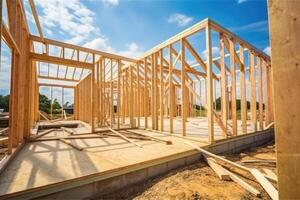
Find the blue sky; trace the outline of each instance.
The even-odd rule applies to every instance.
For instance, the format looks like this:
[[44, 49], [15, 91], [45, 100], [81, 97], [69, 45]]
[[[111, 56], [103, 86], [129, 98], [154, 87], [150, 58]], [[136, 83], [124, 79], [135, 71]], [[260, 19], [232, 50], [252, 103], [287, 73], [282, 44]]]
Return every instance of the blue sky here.
[[[269, 46], [267, 15], [267, 4], [266, 0], [195, 0], [156, 0], [152, 1], [148, 0], [131, 1], [115, 0], [70, 0], [66, 1], [54, 0], [35, 0], [45, 36], [51, 38], [89, 47], [123, 54], [135, 57], [159, 43], [190, 26], [208, 17], [228, 28], [257, 47], [263, 50]], [[30, 23], [32, 32], [36, 32], [34, 24]], [[29, 16], [30, 22], [33, 18]]]
[[[263, 51], [269, 53], [269, 46], [267, 8], [267, 4], [266, 0], [178, 0], [174, 1], [168, 0], [156, 0], [152, 1], [148, 0], [131, 1], [115, 0], [35, 0], [35, 2], [45, 37], [84, 46], [91, 48], [125, 55], [131, 57], [136, 57], [163, 41], [194, 24], [206, 18], [210, 18], [225, 27]], [[28, 0], [24, 0], [26, 12], [31, 32], [37, 34], [36, 29], [29, 5]], [[0, 73], [1, 89], [4, 84], [4, 86], [9, 87], [9, 81], [3, 73]], [[9, 64], [6, 59], [2, 59], [1, 65]], [[72, 102], [72, 94], [65, 98]], [[43, 91], [49, 96], [49, 91], [45, 88]], [[60, 89], [57, 89], [57, 95], [60, 95]], [[4, 90], [0, 89], [0, 93], [5, 94]]]

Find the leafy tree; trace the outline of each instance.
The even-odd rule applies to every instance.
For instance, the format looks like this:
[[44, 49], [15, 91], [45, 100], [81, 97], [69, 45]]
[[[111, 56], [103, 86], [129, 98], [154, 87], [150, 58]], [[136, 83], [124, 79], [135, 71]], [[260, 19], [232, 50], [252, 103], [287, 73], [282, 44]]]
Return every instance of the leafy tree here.
[[4, 96], [0, 95], [0, 109], [4, 109], [4, 112], [8, 112], [9, 110], [9, 95]]
[[[47, 96], [40, 94], [39, 97], [40, 97], [39, 100], [39, 109], [49, 114], [50, 114], [51, 110], [51, 101]], [[52, 103], [52, 110], [53, 108], [52, 112], [53, 114], [57, 114], [61, 112], [61, 108], [62, 108], [58, 101], [56, 100], [58, 99], [54, 99]]]

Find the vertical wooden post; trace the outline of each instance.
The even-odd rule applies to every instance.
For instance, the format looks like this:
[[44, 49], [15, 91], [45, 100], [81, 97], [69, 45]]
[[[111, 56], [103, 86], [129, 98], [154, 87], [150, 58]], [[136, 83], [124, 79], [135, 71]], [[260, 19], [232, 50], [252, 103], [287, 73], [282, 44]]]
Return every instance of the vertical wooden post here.
[[240, 45], [239, 47], [240, 51], [240, 60], [243, 65], [243, 69], [240, 72], [240, 88], [241, 104], [240, 102], [241, 108], [241, 115], [242, 127], [242, 131], [243, 133], [247, 133], [247, 108], [246, 91], [245, 74], [244, 56], [244, 47]]
[[263, 130], [263, 99], [262, 82], [262, 62], [261, 58], [258, 58], [257, 64], [258, 68], [258, 91], [259, 107], [259, 130]]
[[251, 104], [250, 106], [251, 110], [251, 117], [253, 129], [254, 133], [257, 129], [257, 124], [256, 107], [256, 85], [255, 72], [254, 59], [254, 55], [250, 52], [249, 51], [250, 55], [250, 73], [251, 91], [251, 100], [250, 98]]
[[140, 98], [140, 64], [139, 62], [135, 65], [137, 65], [137, 106], [136, 104], [137, 108], [137, 127], [140, 127], [140, 104], [141, 104], [140, 100], [139, 96]]
[[163, 92], [164, 94], [163, 80], [164, 76], [163, 78], [163, 58], [164, 60], [163, 54], [163, 50], [161, 50], [160, 53], [160, 131], [161, 131], [165, 130], [163, 129], [164, 121], [164, 114], [163, 116], [164, 112], [163, 113], [164, 109], [164, 105], [163, 103], [164, 99], [164, 95]]
[[234, 136], [238, 135], [237, 134], [237, 115], [236, 98], [236, 69], [235, 65], [234, 56], [235, 52], [234, 43], [233, 39], [230, 39], [229, 44], [230, 42], [230, 56], [231, 74], [231, 89], [232, 87], [231, 94], [231, 99], [232, 117], [232, 131]]
[[103, 74], [102, 73], [102, 64], [103, 62], [101, 57], [98, 63], [99, 75], [99, 102], [100, 106], [99, 107], [99, 111], [98, 116], [101, 127], [103, 124], [103, 105], [102, 107], [103, 102], [103, 98], [102, 83]]
[[220, 33], [220, 56], [221, 74], [221, 111], [222, 119], [225, 129], [226, 129], [225, 132], [222, 133], [227, 136], [227, 97], [226, 99], [227, 91], [227, 74], [225, 64], [225, 48], [223, 36]]
[[[276, 143], [279, 199], [299, 199], [300, 195], [300, 175], [299, 171], [300, 161], [300, 150], [299, 146], [300, 140], [300, 108], [299, 104], [300, 90], [300, 69], [299, 65], [300, 55], [300, 42], [299, 38], [300, 32], [300, 11], [300, 5], [298, 1], [269, 0], [268, 5], [270, 29], [270, 38], [272, 59], [270, 67], [268, 63], [264, 63], [266, 77], [272, 74], [270, 81], [264, 80], [266, 82], [273, 82], [273, 85], [267, 85], [267, 94], [274, 92], [272, 96], [266, 96], [267, 101], [270, 97], [269, 107], [266, 109], [269, 122], [272, 122], [272, 97], [274, 101], [275, 125]], [[272, 73], [270, 71], [272, 68]]]
[[130, 99], [129, 103], [130, 101], [129, 105], [129, 109], [130, 121], [131, 127], [134, 127], [134, 123], [133, 120], [134, 122], [133, 113], [133, 66], [131, 65], [129, 69], [130, 69], [130, 74], [129, 72], [130, 79], [129, 77], [130, 81], [130, 90], [129, 101]]
[[148, 96], [148, 82], [147, 75], [148, 77], [147, 72], [147, 58], [144, 58], [144, 83], [145, 81], [144, 85], [145, 89], [144, 87], [144, 109], [145, 113], [144, 118], [145, 129], [148, 128], [148, 103], [149, 105]]
[[121, 87], [120, 87], [121, 71], [121, 62], [120, 60], [116, 61], [118, 62], [117, 65], [118, 65], [117, 74], [118, 77], [116, 78], [118, 79], [117, 82], [117, 127], [119, 130], [120, 126], [120, 111], [121, 103], [120, 99], [121, 97], [120, 93]]
[[110, 107], [110, 126], [112, 129], [113, 125], [114, 109], [114, 92], [113, 94], [114, 89], [113, 86], [114, 88], [113, 83], [113, 61], [114, 60], [110, 59], [110, 104], [111, 102]]
[[181, 50], [181, 107], [182, 125], [182, 132], [183, 136], [186, 136], [186, 111], [187, 107], [186, 102], [186, 93], [187, 95], [186, 88], [186, 80], [185, 63], [185, 50], [184, 43], [183, 39], [180, 40]]
[[62, 98], [62, 108], [61, 117], [64, 118], [64, 107], [63, 109], [64, 103], [64, 87], [62, 87], [62, 94], [61, 92]]
[[95, 74], [95, 54], [93, 54], [93, 65], [91, 77], [91, 133], [93, 134], [95, 131], [94, 116], [94, 106], [95, 108], [94, 101], [94, 97], [95, 91], [94, 93], [95, 87], [95, 82], [94, 84]]
[[51, 102], [50, 109], [51, 119], [53, 119], [53, 88], [51, 85], [50, 90], [51, 95], [50, 93], [51, 97]]
[[174, 99], [175, 97], [173, 87], [173, 65], [172, 48], [172, 44], [170, 44], [169, 47], [169, 115], [170, 133], [173, 133], [173, 126], [174, 108]]
[[200, 108], [199, 109], [199, 114], [201, 118], [202, 116], [202, 90], [201, 86], [202, 88], [201, 83], [201, 79], [199, 79], [199, 104]]
[[211, 31], [210, 24], [209, 21], [206, 27], [206, 57], [207, 61], [206, 84], [206, 98], [207, 96], [206, 105], [207, 111], [208, 125], [208, 129], [209, 143], [214, 143], [214, 132], [213, 105], [213, 101], [212, 80], [212, 52], [211, 35]]

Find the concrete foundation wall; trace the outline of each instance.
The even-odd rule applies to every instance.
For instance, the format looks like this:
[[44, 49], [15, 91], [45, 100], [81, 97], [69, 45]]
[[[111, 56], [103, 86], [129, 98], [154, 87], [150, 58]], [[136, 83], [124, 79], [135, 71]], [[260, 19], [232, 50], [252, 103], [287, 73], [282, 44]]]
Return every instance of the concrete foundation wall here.
[[[135, 184], [146, 181], [146, 180], [165, 174], [171, 170], [178, 168], [197, 162], [201, 158], [201, 154], [197, 151], [189, 152], [189, 155], [184, 155], [181, 157], [176, 158], [172, 160], [164, 160], [160, 163], [158, 162], [144, 168], [135, 170], [124, 174], [109, 178], [103, 180], [97, 181], [80, 186], [54, 193], [46, 196], [40, 197], [40, 199], [86, 199], [91, 198], [109, 193], [129, 186]], [[207, 146], [208, 150], [217, 154], [229, 154], [242, 152], [242, 151], [247, 149], [257, 147], [266, 144], [274, 139], [274, 133], [273, 129], [267, 130], [251, 134], [239, 136], [231, 139], [220, 141], [213, 145]]]

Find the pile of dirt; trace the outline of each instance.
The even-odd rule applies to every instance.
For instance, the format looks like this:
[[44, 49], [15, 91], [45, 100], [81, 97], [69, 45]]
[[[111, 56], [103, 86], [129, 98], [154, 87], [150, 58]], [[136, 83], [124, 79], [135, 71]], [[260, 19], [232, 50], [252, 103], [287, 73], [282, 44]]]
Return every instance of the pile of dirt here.
[[[203, 161], [200, 161], [192, 165], [179, 169], [174, 170], [165, 175], [150, 180], [144, 183], [135, 185], [95, 199], [134, 199], [138, 200], [151, 199], [192, 199], [190, 200], [206, 199], [271, 199], [270, 198], [260, 185], [254, 181], [253, 177], [249, 174], [232, 169], [242, 177], [246, 181], [258, 190], [260, 191], [262, 196], [259, 198], [255, 197], [234, 182], [230, 181], [223, 181], [219, 179], [211, 168]], [[274, 145], [269, 145], [261, 148], [254, 149], [238, 154], [226, 156], [230, 160], [238, 162], [242, 160], [263, 158], [266, 159], [274, 159], [276, 155], [275, 154]], [[261, 164], [257, 165], [252, 163], [245, 166], [254, 167], [259, 169], [266, 168], [270, 169], [274, 171], [276, 165], [268, 164], [263, 165]]]

